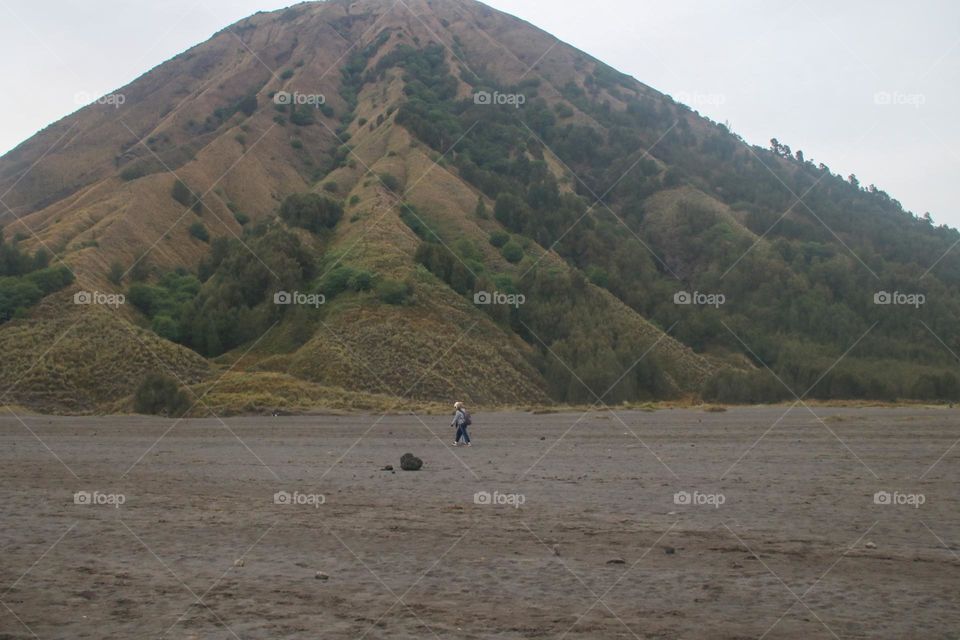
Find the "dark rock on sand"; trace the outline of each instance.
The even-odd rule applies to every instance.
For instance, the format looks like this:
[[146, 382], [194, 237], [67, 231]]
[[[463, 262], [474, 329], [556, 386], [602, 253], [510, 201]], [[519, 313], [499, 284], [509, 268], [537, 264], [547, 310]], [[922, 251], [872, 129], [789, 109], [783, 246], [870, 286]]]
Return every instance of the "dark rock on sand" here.
[[384, 471], [393, 471], [394, 469], [395, 468], [391, 465], [387, 465], [381, 469]]
[[422, 460], [411, 453], [405, 453], [401, 458], [400, 467], [406, 471], [415, 471], [420, 470], [423, 464]]

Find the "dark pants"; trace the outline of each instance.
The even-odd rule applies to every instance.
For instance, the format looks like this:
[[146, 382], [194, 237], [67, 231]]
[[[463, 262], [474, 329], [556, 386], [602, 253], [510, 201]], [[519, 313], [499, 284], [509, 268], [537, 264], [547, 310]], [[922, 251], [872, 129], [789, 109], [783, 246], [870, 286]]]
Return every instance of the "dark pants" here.
[[462, 425], [457, 428], [455, 442], [461, 442], [461, 438], [465, 443], [470, 444], [470, 438], [467, 432], [467, 425]]

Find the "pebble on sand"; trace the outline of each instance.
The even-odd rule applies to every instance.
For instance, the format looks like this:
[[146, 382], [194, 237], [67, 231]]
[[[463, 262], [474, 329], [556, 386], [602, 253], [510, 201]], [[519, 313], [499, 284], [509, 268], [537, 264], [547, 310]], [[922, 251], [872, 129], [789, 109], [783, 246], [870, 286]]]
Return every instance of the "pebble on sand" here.
[[605, 563], [609, 565], [614, 564], [625, 564], [625, 560], [621, 558], [617, 557], [618, 558], [613, 558], [609, 560]]
[[241, 558], [234, 560], [234, 566], [239, 567], [243, 567], [244, 565], [244, 560]]
[[329, 575], [321, 571], [317, 571], [315, 575], [315, 579], [319, 580], [323, 580], [325, 581], [329, 579]]
[[870, 541], [869, 541], [865, 543], [865, 547], [869, 549], [873, 549], [877, 548], [877, 546], [874, 542]]

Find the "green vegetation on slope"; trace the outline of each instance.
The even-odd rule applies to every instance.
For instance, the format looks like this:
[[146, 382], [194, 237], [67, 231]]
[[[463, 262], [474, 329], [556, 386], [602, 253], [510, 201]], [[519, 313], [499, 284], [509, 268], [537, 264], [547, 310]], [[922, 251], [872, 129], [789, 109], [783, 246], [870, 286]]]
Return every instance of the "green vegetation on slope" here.
[[46, 296], [63, 288], [73, 282], [73, 274], [66, 266], [49, 267], [50, 255], [42, 249], [31, 255], [20, 250], [16, 242], [7, 243], [0, 227], [0, 325], [21, 314]]

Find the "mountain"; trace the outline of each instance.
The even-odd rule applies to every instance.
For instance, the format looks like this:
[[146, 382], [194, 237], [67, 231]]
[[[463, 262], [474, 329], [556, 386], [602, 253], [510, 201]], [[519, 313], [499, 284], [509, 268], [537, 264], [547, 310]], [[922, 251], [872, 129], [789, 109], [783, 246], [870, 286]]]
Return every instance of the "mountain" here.
[[244, 19], [39, 133], [1, 158], [0, 328], [2, 403], [55, 412], [106, 412], [145, 406], [172, 412], [157, 396], [171, 379], [196, 413], [402, 406], [459, 399], [486, 406], [690, 399], [759, 403], [793, 398], [956, 399], [960, 394], [955, 368], [960, 275], [959, 232], [916, 217], [883, 191], [840, 177], [775, 140], [768, 149], [749, 145], [733, 132], [531, 25], [472, 0], [335, 0], [305, 4]]

